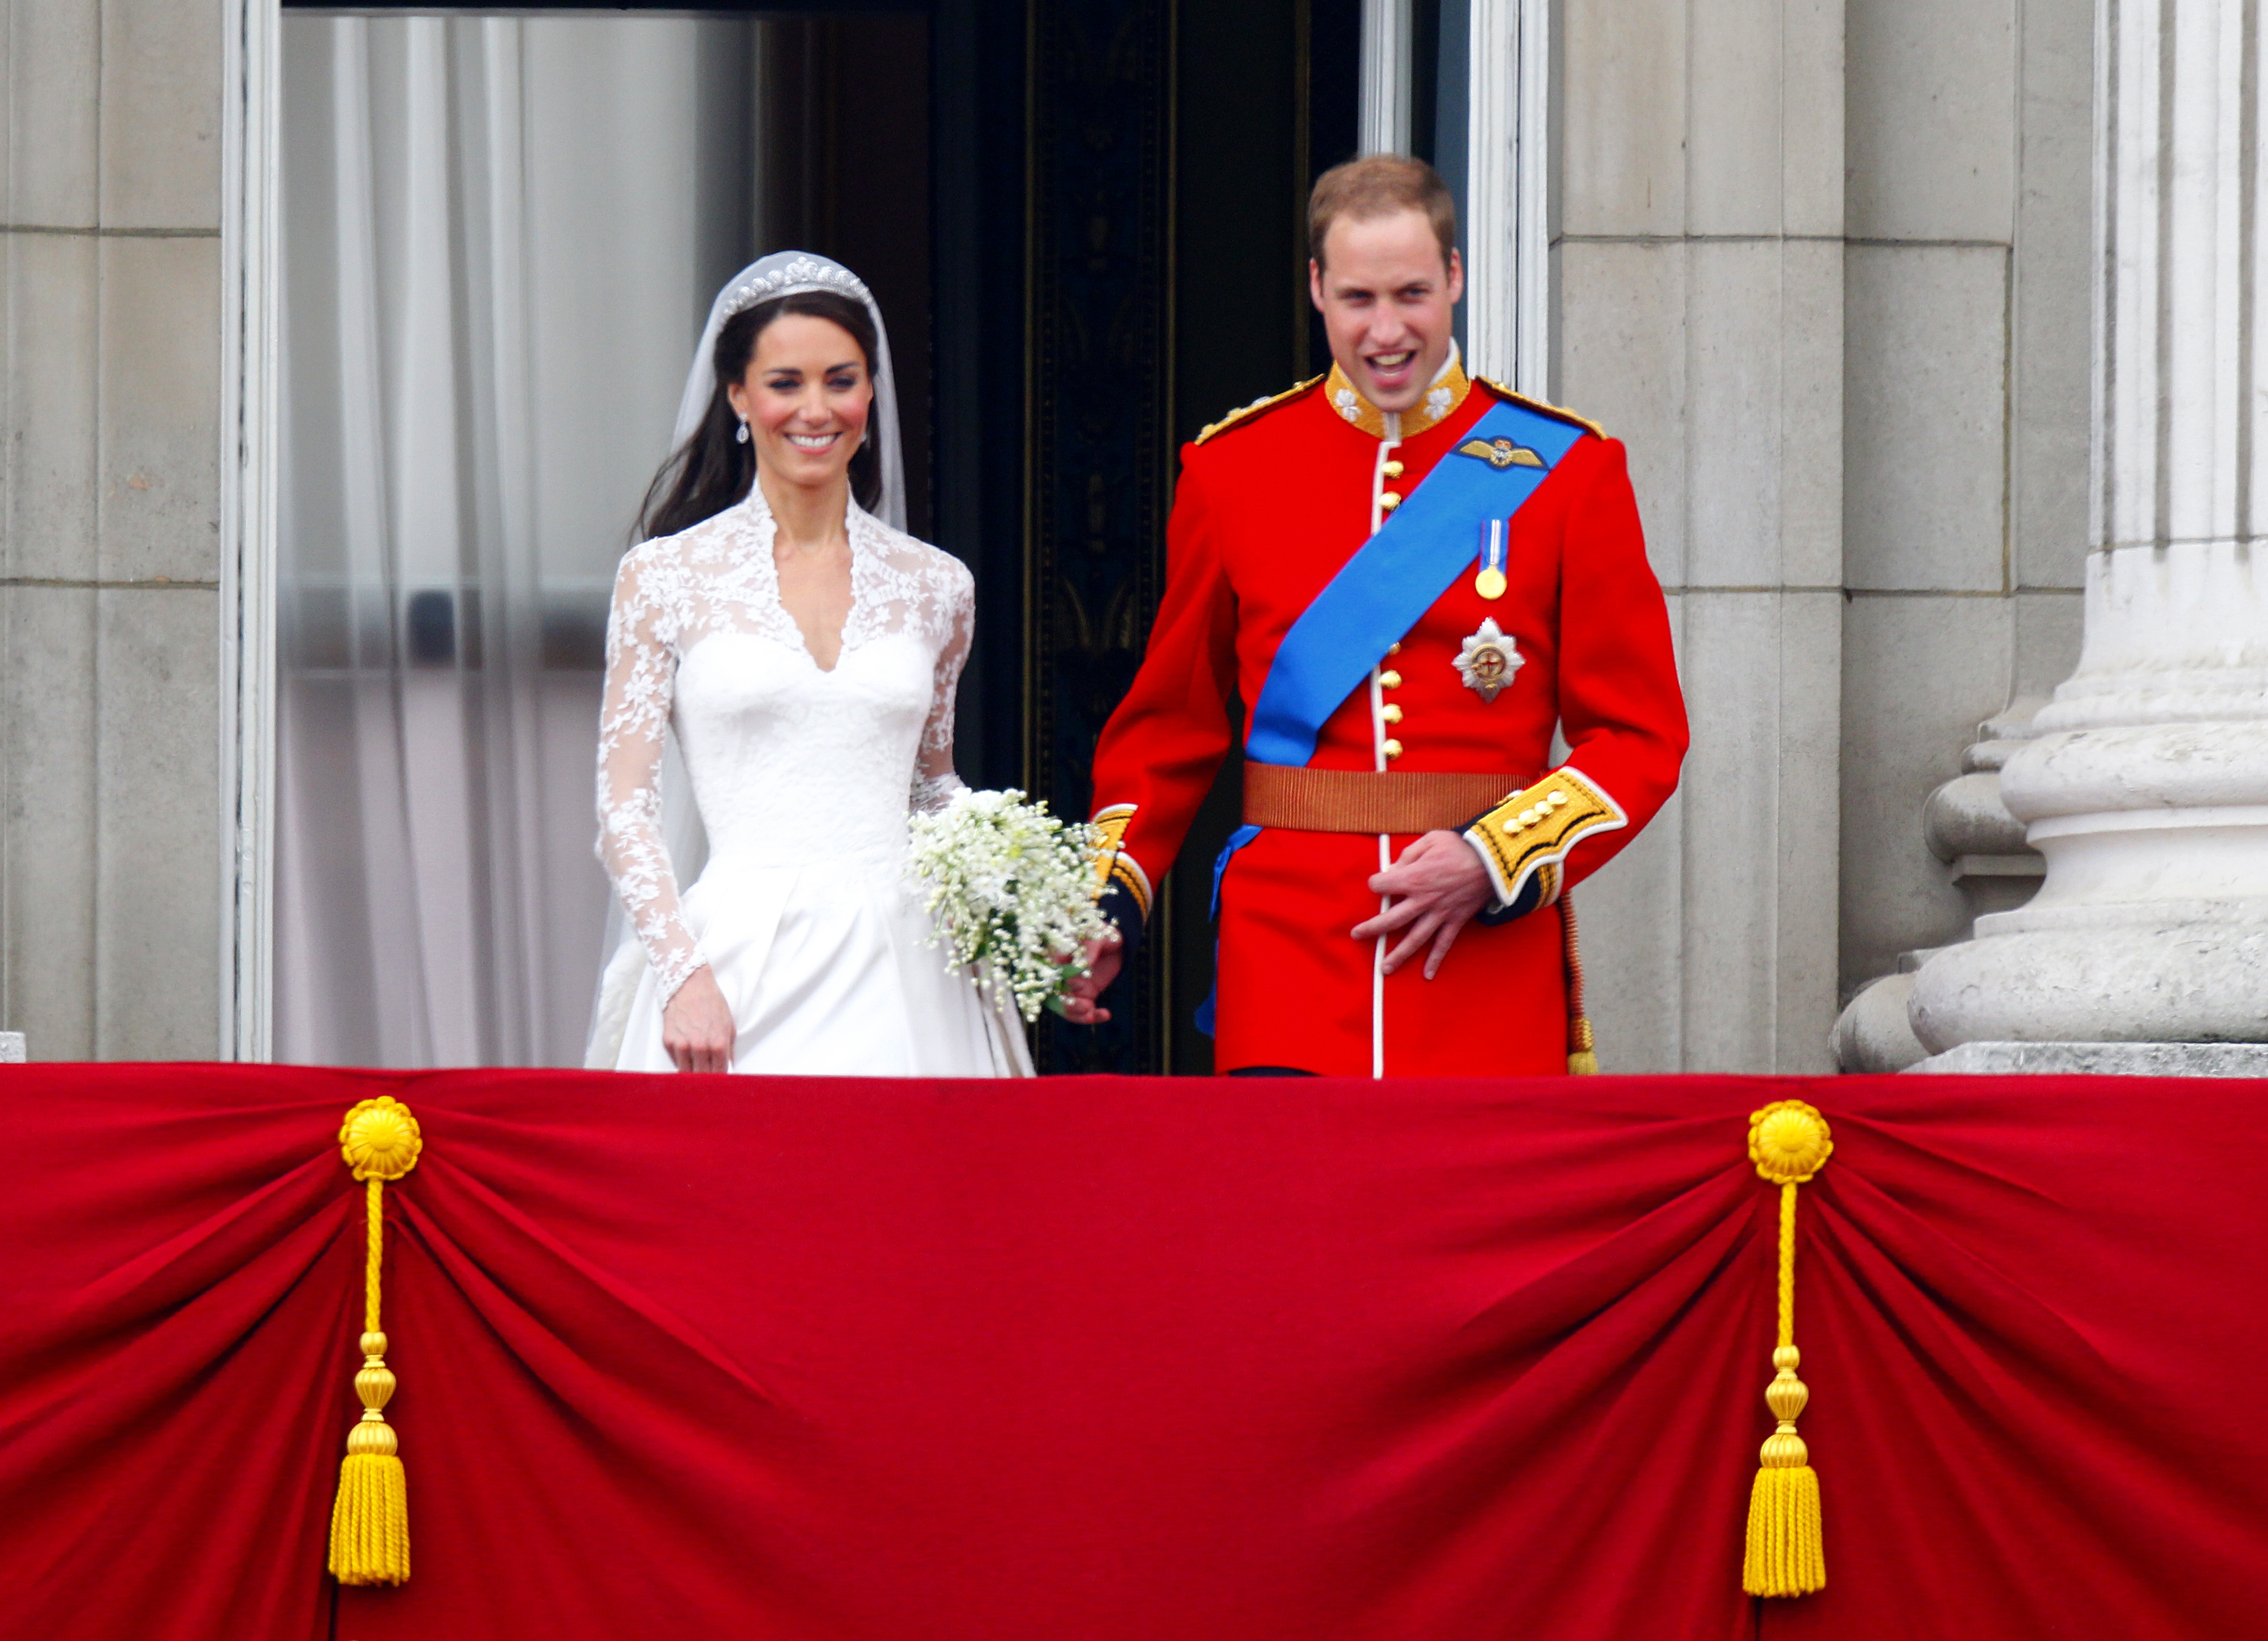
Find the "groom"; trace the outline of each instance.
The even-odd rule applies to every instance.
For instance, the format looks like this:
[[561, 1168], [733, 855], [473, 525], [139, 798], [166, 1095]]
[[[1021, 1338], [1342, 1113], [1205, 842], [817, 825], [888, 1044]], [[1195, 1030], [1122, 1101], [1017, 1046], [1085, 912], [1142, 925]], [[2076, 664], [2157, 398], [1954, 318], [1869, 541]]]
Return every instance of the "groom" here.
[[[1673, 791], [1688, 738], [1663, 597], [1648, 564], [1622, 446], [1584, 419], [1464, 374], [1451, 333], [1462, 289], [1453, 200], [1430, 166], [1379, 156], [1335, 167], [1316, 183], [1309, 207], [1310, 284], [1334, 357], [1329, 374], [1231, 414], [1189, 445], [1168, 530], [1167, 582], [1142, 668], [1097, 745], [1094, 818], [1111, 844], [1103, 899], [1130, 946], [1231, 741], [1230, 700], [1247, 703], [1243, 824], [1216, 865], [1218, 1070], [1374, 1076], [1550, 1073], [1592, 1066], [1567, 890], [1626, 845]], [[1079, 1022], [1108, 1018], [1096, 999], [1118, 970], [1121, 948], [1101, 949], [1065, 1012]], [[1552, 768], [1554, 729], [1565, 734], [1567, 759]]]

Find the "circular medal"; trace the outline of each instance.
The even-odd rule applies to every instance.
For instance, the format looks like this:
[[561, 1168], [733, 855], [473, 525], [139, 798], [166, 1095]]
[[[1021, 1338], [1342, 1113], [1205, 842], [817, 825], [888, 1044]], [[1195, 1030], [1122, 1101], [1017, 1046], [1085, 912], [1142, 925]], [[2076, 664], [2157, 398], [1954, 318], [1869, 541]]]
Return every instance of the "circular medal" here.
[[1483, 600], [1494, 600], [1502, 597], [1506, 590], [1506, 579], [1502, 571], [1493, 567], [1486, 567], [1477, 572], [1474, 584], [1475, 590]]

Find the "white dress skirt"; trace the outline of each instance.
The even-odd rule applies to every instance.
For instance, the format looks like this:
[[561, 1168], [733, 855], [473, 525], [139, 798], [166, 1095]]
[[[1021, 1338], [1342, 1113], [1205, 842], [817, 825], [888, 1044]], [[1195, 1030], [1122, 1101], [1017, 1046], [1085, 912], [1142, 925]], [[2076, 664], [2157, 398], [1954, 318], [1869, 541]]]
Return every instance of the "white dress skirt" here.
[[[683, 898], [683, 912], [732, 1012], [736, 1031], [732, 1071], [777, 1074], [970, 1078], [1029, 1073], [1020, 1023], [984, 1006], [968, 977], [946, 969], [940, 951], [925, 944], [932, 920], [888, 860], [843, 857], [782, 867], [714, 859]], [[615, 1067], [622, 1071], [669, 1071], [675, 1068], [663, 1043], [659, 986], [651, 964], [642, 964]]]
[[[626, 1071], [674, 1071], [661, 1033], [665, 998], [697, 968], [707, 965], [733, 1014], [734, 1071], [799, 1075], [959, 1078], [1031, 1074], [1022, 1026], [1012, 1006], [946, 963], [906, 863], [909, 810], [951, 790], [952, 696], [967, 649], [974, 590], [960, 562], [850, 509], [853, 600], [836, 666], [821, 669], [779, 601], [770, 515], [758, 495], [678, 536], [646, 542], [626, 556], [616, 580], [600, 758], [600, 849], [635, 931], [608, 964], [587, 1063]], [[674, 725], [708, 842], [708, 865], [681, 897], [659, 828], [663, 731]]]

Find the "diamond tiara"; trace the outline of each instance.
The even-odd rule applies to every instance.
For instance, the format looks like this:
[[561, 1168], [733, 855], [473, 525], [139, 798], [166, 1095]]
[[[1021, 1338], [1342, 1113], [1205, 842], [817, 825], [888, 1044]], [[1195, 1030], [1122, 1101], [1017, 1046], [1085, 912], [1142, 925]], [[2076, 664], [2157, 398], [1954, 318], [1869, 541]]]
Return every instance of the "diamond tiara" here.
[[812, 257], [799, 257], [734, 286], [725, 294], [721, 305], [721, 317], [731, 317], [772, 298], [805, 291], [822, 290], [836, 291], [871, 305], [872, 297], [863, 281], [837, 264]]

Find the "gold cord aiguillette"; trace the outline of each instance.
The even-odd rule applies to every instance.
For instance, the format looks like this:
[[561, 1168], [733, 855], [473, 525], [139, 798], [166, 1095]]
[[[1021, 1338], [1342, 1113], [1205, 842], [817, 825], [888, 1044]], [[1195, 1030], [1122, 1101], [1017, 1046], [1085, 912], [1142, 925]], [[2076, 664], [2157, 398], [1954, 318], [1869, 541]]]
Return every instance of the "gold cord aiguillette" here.
[[1772, 1357], [1775, 1373], [1764, 1398], [1778, 1425], [1763, 1445], [1749, 1509], [1743, 1587], [1749, 1595], [1787, 1598], [1815, 1592], [1825, 1586], [1818, 1481], [1794, 1423], [1808, 1403], [1808, 1390], [1795, 1375], [1801, 1358], [1793, 1341], [1795, 1231], [1799, 1186], [1815, 1177], [1834, 1150], [1829, 1128], [1818, 1110], [1800, 1100], [1783, 1100], [1751, 1113], [1748, 1152], [1760, 1177], [1780, 1188], [1777, 1256], [1778, 1343]]
[[359, 1102], [349, 1111], [339, 1135], [342, 1156], [357, 1180], [366, 1183], [365, 1319], [359, 1346], [365, 1359], [353, 1383], [364, 1409], [349, 1438], [332, 1519], [328, 1567], [340, 1584], [400, 1586], [410, 1576], [405, 1475], [394, 1433], [382, 1412], [395, 1390], [396, 1379], [383, 1359], [388, 1343], [380, 1328], [383, 1183], [401, 1179], [415, 1166], [423, 1145], [418, 1126], [409, 1109], [389, 1095]]

